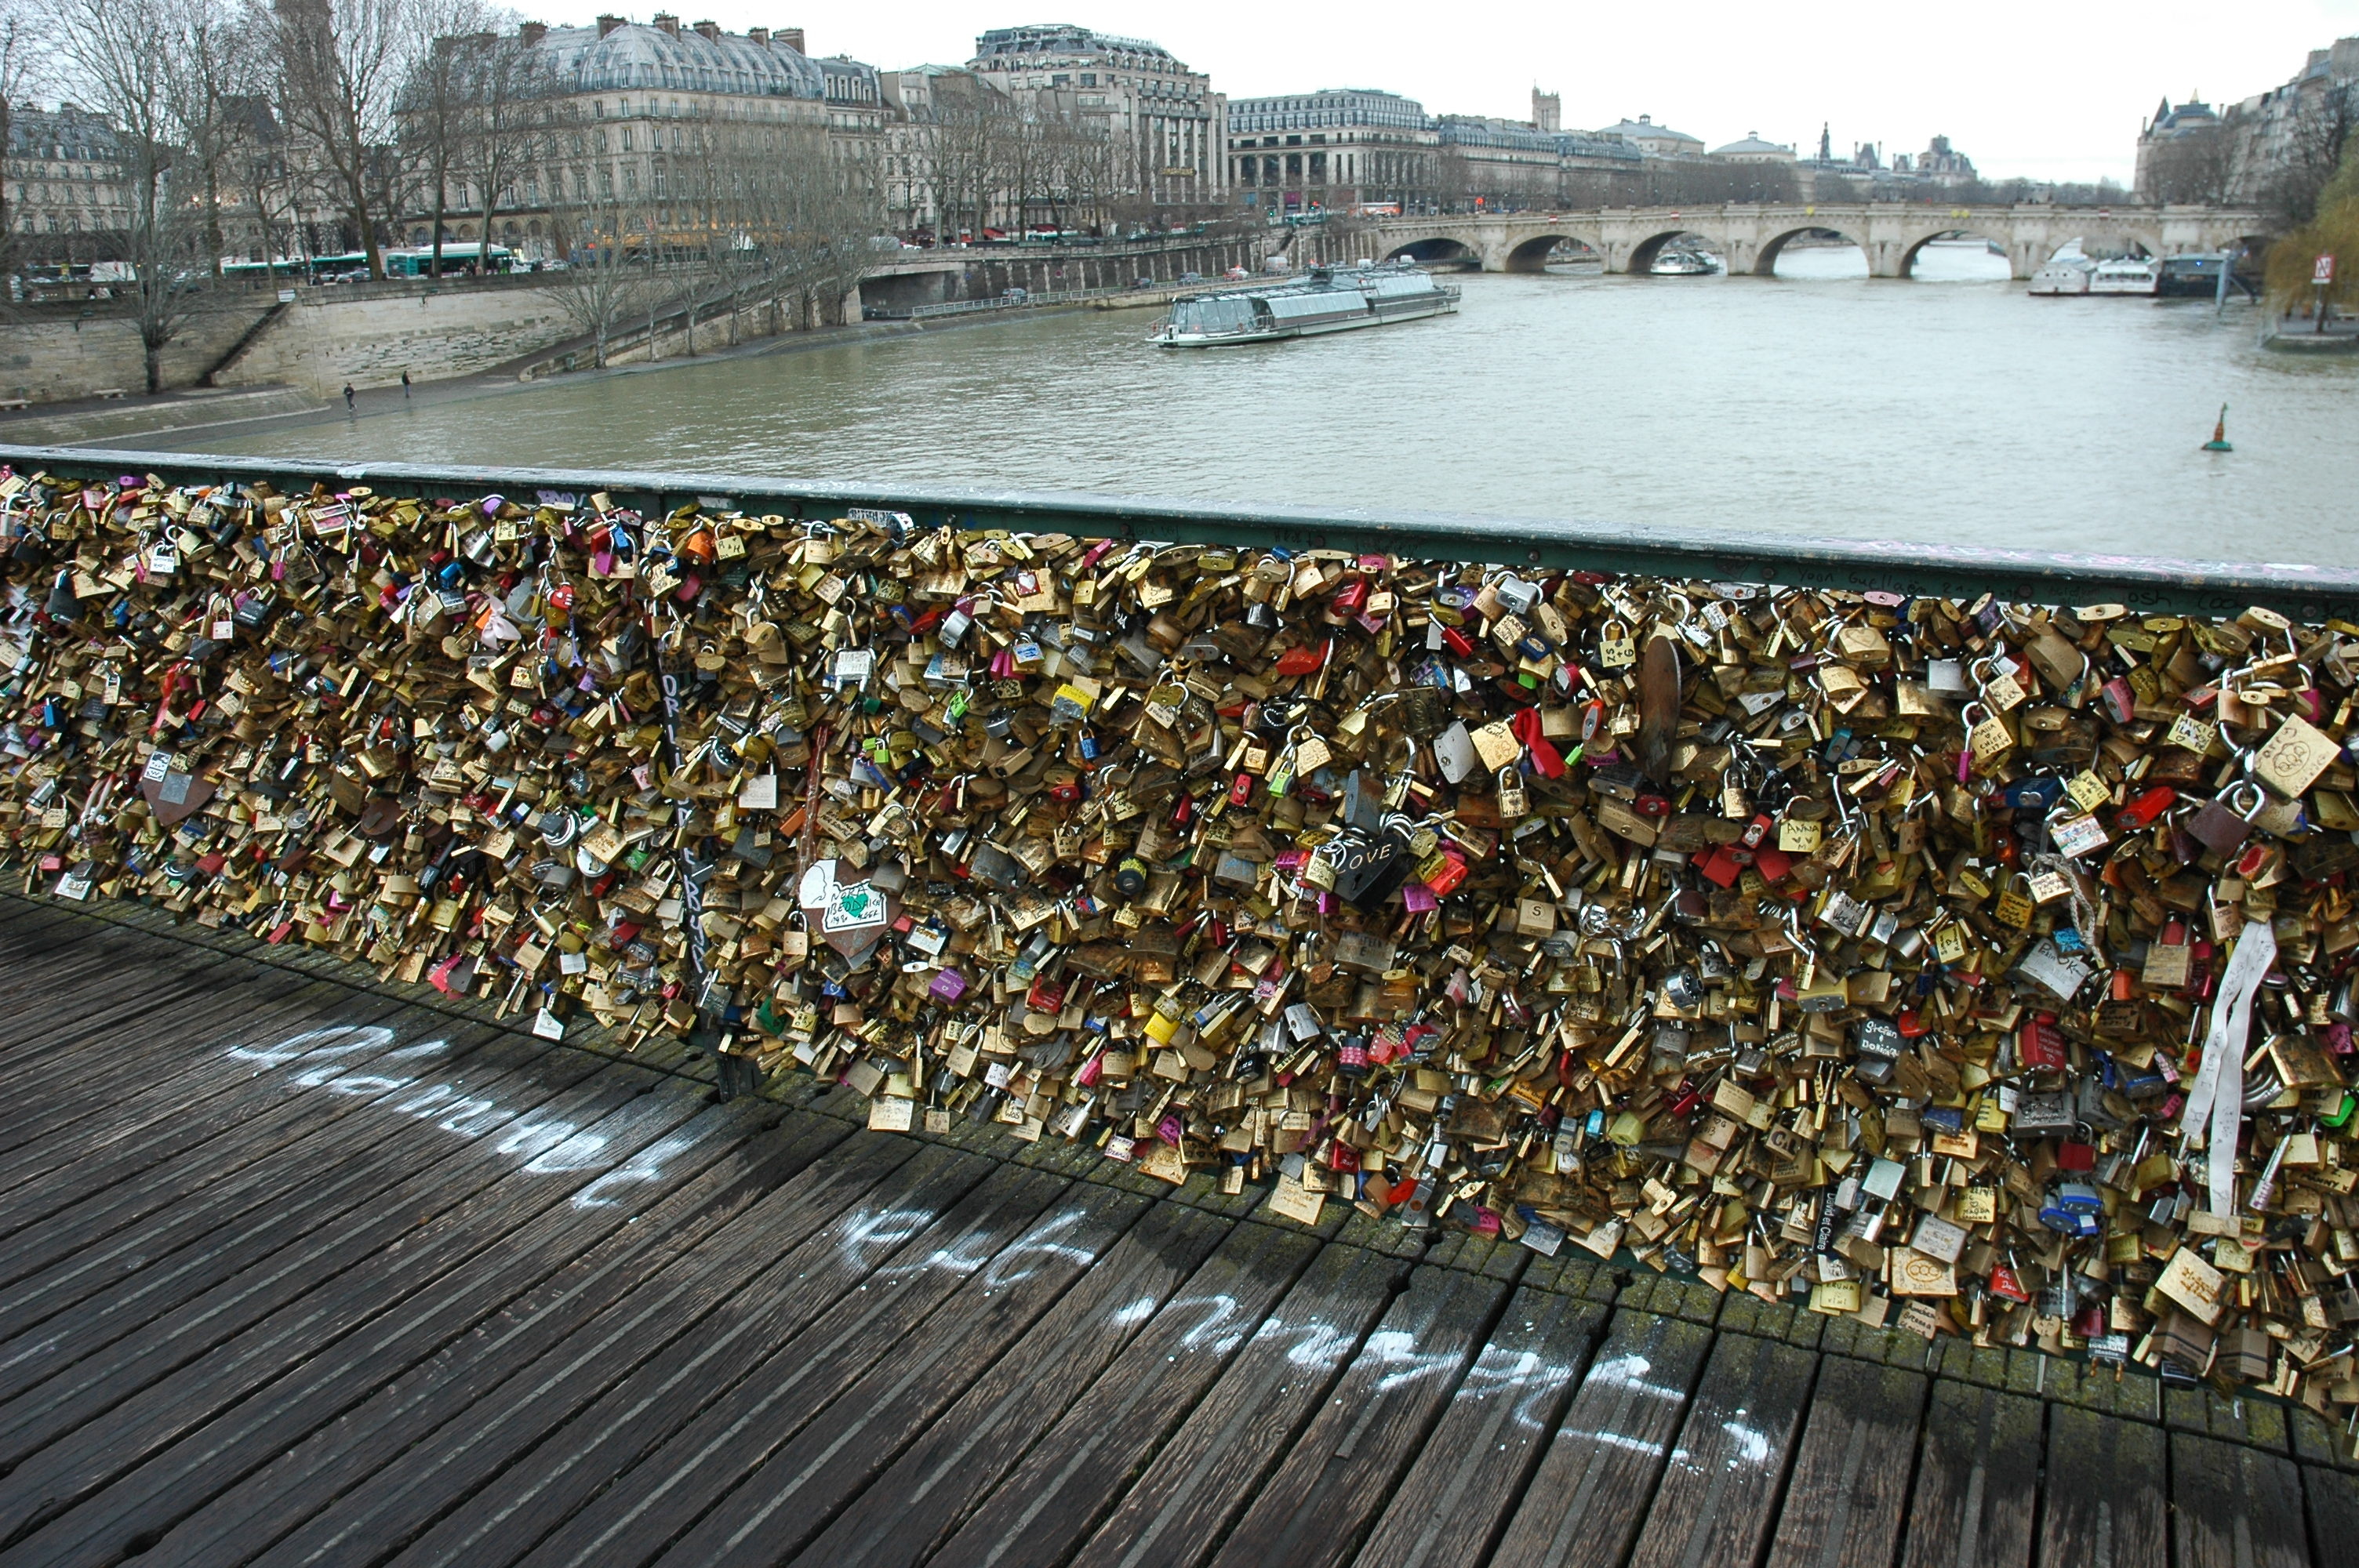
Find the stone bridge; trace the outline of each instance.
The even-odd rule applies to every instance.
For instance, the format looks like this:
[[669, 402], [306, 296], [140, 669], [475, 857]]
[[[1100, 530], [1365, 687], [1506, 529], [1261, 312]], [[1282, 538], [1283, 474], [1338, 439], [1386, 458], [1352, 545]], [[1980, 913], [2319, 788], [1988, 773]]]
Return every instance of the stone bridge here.
[[2068, 242], [2136, 244], [2156, 257], [2228, 247], [2262, 232], [2258, 211], [2191, 206], [2060, 207], [2048, 204], [1944, 208], [1898, 203], [1731, 205], [1396, 218], [1381, 221], [1372, 231], [1376, 255], [1474, 262], [1484, 271], [1538, 272], [1559, 242], [1574, 241], [1601, 255], [1609, 273], [1646, 273], [1666, 243], [1680, 234], [1696, 235], [1735, 273], [1771, 276], [1779, 251], [1798, 237], [1828, 231], [1861, 246], [1874, 277], [1906, 278], [1926, 243], [1949, 236], [1988, 238], [2007, 254], [2015, 278], [2025, 279]]

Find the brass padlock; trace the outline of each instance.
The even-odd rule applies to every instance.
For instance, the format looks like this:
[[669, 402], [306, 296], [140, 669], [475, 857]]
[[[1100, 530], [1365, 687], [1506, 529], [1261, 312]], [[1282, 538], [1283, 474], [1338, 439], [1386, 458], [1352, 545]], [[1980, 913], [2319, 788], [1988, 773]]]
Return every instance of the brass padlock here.
[[1519, 773], [1514, 765], [1500, 767], [1495, 778], [1499, 808], [1502, 816], [1510, 820], [1524, 817], [1529, 811], [1528, 796]]

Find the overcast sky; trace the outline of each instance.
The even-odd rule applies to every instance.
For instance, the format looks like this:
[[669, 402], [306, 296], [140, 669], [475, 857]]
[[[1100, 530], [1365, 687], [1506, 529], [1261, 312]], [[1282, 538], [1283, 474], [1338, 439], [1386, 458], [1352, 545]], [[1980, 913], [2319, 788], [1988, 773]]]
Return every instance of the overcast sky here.
[[[1801, 5], [1701, 0], [1665, 5], [1363, 1], [1348, 5], [1162, 5], [1123, 0], [689, 0], [686, 20], [711, 16], [727, 27], [803, 26], [814, 54], [847, 53], [885, 69], [967, 60], [980, 29], [1034, 22], [1070, 22], [1156, 40], [1235, 98], [1344, 85], [1378, 87], [1417, 97], [1431, 111], [1527, 117], [1533, 84], [1561, 92], [1565, 125], [1587, 129], [1644, 114], [1717, 146], [1756, 131], [1777, 142], [1814, 145], [1823, 120], [1842, 154], [1862, 140], [1912, 153], [1943, 133], [1987, 175], [2062, 179], [2129, 178], [2139, 123], [2164, 92], [2230, 103], [2287, 81], [2312, 49], [2359, 32], [2359, 0], [2075, 0], [1969, 5], [1843, 0]], [[524, 0], [527, 14], [552, 22], [587, 20]]]

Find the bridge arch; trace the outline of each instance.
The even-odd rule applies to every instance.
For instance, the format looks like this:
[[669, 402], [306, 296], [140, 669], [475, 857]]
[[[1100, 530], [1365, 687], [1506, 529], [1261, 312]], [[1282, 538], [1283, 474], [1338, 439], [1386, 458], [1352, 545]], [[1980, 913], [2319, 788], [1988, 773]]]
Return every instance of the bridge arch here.
[[2032, 270], [2049, 258], [2045, 254], [2032, 254], [2041, 249], [2040, 238], [2028, 238], [2013, 233], [1992, 233], [1953, 222], [1948, 226], [1911, 236], [1895, 271], [1900, 278], [1913, 278], [1920, 256], [1928, 245], [1944, 239], [1979, 240], [1995, 247], [2008, 263], [2010, 276], [2027, 277]]
[[1830, 236], [1858, 247], [1864, 255], [1867, 248], [1858, 238], [1840, 228], [1818, 222], [1788, 229], [1762, 243], [1751, 270], [1754, 276], [1766, 277], [1774, 276], [1777, 259], [1789, 243], [1799, 239]]
[[1421, 263], [1472, 261], [1479, 262], [1479, 254], [1463, 241], [1445, 235], [1430, 235], [1395, 243], [1383, 258], [1387, 261], [1402, 259]]
[[1655, 232], [1635, 243], [1630, 249], [1623, 270], [1633, 276], [1645, 276], [1648, 274], [1665, 248], [1672, 242], [1682, 237], [1690, 237], [1702, 242], [1706, 247], [1724, 258], [1730, 257], [1733, 249], [1726, 241], [1702, 229], [1682, 224]]
[[1603, 265], [1607, 263], [1607, 248], [1601, 234], [1552, 228], [1513, 243], [1504, 255], [1502, 270], [1512, 273], [1542, 273], [1558, 247], [1579, 247], [1576, 253], [1559, 259], [1586, 259], [1592, 256]]

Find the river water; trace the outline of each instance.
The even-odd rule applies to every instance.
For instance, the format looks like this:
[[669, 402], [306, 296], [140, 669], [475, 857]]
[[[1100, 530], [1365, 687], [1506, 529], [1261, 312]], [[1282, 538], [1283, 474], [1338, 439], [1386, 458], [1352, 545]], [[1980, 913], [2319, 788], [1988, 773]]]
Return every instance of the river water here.
[[[2359, 355], [2314, 360], [2260, 349], [2254, 308], [2127, 298], [2030, 298], [2018, 282], [1955, 280], [1989, 272], [1988, 254], [1932, 256], [1920, 281], [1868, 281], [1855, 252], [1824, 250], [1784, 257], [1780, 278], [1463, 275], [1462, 311], [1447, 318], [1292, 343], [1194, 351], [1147, 347], [1149, 311], [1071, 311], [592, 377], [211, 442], [212, 449], [296, 457], [707, 470], [864, 482], [1118, 492], [1156, 497], [1578, 518], [1777, 533], [2288, 562], [2347, 562], [2359, 537]], [[2224, 401], [2234, 454], [2200, 451]]]

